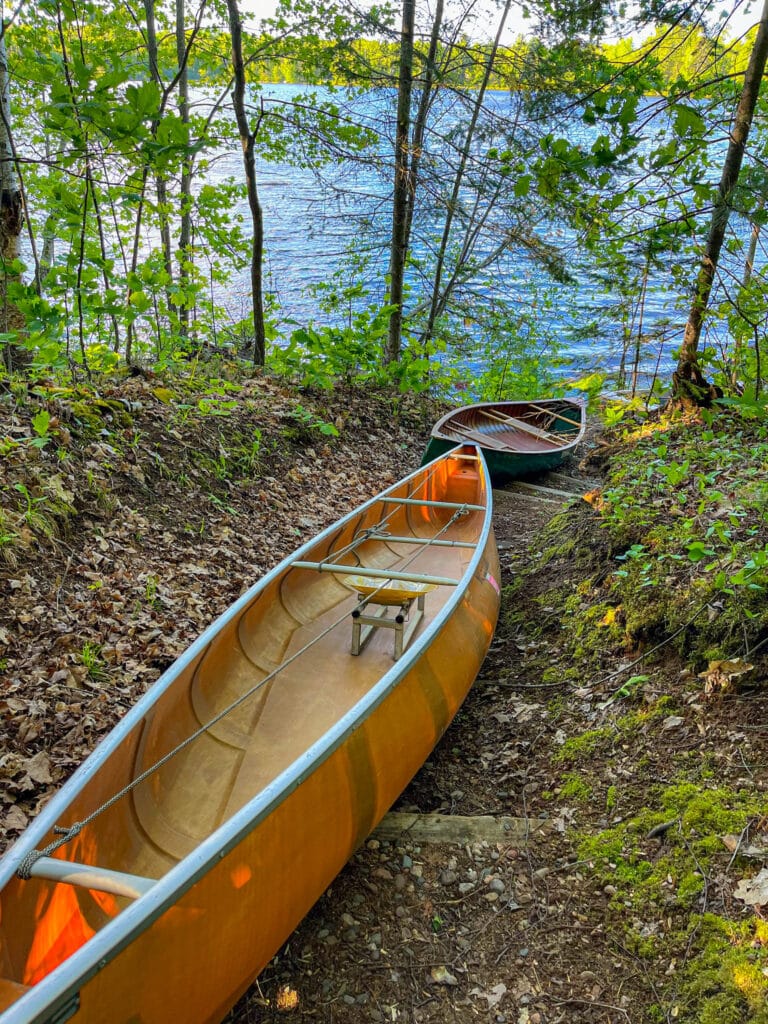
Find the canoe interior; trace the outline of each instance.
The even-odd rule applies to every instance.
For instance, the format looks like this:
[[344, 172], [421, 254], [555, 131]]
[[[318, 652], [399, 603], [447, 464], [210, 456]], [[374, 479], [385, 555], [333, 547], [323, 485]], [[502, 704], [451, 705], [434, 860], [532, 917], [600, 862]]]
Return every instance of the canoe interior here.
[[[64, 826], [79, 821], [254, 688], [253, 693], [92, 822], [54, 856], [159, 880], [319, 741], [393, 666], [393, 632], [379, 628], [359, 657], [350, 655], [351, 614], [359, 599], [342, 574], [288, 567], [268, 578], [233, 614], [224, 616], [207, 644], [172, 678], [139, 721], [113, 749], [99, 771], [77, 791], [59, 820]], [[382, 499], [357, 511], [300, 553], [303, 560], [348, 565], [351, 574], [361, 567], [460, 580], [476, 551], [486, 520], [487, 486], [483, 464], [468, 448], [406, 478]], [[340, 834], [328, 842], [338, 862], [331, 871], [320, 855], [290, 848], [291, 838], [260, 824], [258, 856], [265, 868], [296, 856], [309, 880], [294, 879], [294, 886], [307, 891], [259, 941], [260, 960], [268, 959], [360, 841], [386, 810], [447, 725], [464, 694], [445, 693], [437, 677], [460, 672], [449, 663], [429, 669], [433, 693], [411, 702], [413, 719], [403, 729], [403, 744], [425, 743], [418, 760], [408, 764], [393, 793], [381, 781], [382, 768], [374, 755], [380, 736], [366, 736], [365, 764], [371, 763], [369, 788], [357, 793], [355, 778], [322, 795], [328, 806], [317, 807], [309, 782], [303, 786], [308, 828], [314, 816]], [[132, 903], [129, 899], [36, 878], [23, 882], [14, 877], [0, 894], [0, 1012], [56, 969]], [[451, 652], [455, 663], [467, 658], [468, 688], [491, 639], [498, 605], [498, 586], [482, 581], [482, 602], [465, 612], [465, 653]], [[424, 615], [414, 642], [440, 614], [456, 588], [441, 584], [426, 595]], [[185, 1020], [214, 1019], [264, 965], [259, 961], [212, 1009], [183, 1016]], [[251, 914], [266, 915], [273, 898], [280, 918], [280, 894], [271, 894], [269, 879], [260, 879], [263, 905]], [[398, 502], [397, 498], [476, 505], [476, 511]], [[254, 870], [252, 862], [229, 870], [236, 888], [250, 880]], [[193, 886], [189, 914], [200, 913], [206, 881]], [[240, 952], [235, 945], [220, 958], [236, 960]], [[81, 1016], [74, 1019], [98, 1019], [103, 1009]], [[116, 1000], [122, 981], [111, 981]], [[383, 533], [402, 540], [373, 537]]]
[[483, 403], [453, 410], [441, 418], [434, 427], [421, 464], [426, 463], [448, 451], [458, 443], [470, 442], [482, 446], [493, 483], [498, 486], [511, 479], [557, 468], [582, 439], [585, 425], [585, 411], [582, 401], [568, 399], [543, 399], [534, 401]]
[[442, 419], [435, 432], [437, 436], [459, 443], [469, 440], [492, 448], [534, 454], [547, 454], [570, 446], [580, 439], [583, 429], [583, 406], [578, 402], [567, 400], [544, 400], [536, 402], [514, 402], [488, 403], [460, 408]]

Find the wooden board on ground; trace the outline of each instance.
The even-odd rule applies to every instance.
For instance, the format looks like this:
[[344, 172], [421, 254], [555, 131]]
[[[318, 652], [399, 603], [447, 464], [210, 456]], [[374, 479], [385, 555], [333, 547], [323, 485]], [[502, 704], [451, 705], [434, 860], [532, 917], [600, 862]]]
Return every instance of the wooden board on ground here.
[[533, 494], [543, 499], [556, 499], [562, 501], [579, 496], [575, 492], [562, 489], [530, 483], [526, 481], [516, 480], [506, 485], [506, 490], [515, 493], [524, 493]]
[[601, 481], [595, 478], [579, 477], [572, 476], [568, 474], [555, 471], [549, 471], [541, 475], [540, 481], [542, 484], [555, 487], [578, 494], [582, 494], [595, 488], [601, 486]]
[[470, 842], [508, 843], [513, 842], [523, 844], [532, 835], [546, 830], [550, 823], [545, 819], [527, 819], [508, 816], [466, 816], [442, 814], [423, 814], [408, 812], [389, 812], [370, 836], [380, 840], [406, 840], [424, 843], [464, 844]]
[[533, 502], [539, 505], [546, 504], [562, 506], [565, 500], [557, 497], [550, 497], [520, 490], [515, 492], [508, 490], [493, 490], [494, 511], [502, 511], [506, 508], [515, 507], [519, 508], [523, 504]]

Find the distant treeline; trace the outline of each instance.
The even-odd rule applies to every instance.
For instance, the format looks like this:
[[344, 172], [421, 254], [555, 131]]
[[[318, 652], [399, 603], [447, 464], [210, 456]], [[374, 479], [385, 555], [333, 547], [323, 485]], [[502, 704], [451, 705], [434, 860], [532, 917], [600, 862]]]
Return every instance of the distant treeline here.
[[[631, 37], [612, 44], [590, 46], [577, 41], [567, 44], [563, 62], [548, 65], [558, 67], [557, 80], [544, 81], [541, 77], [541, 53], [548, 48], [541, 40], [519, 38], [512, 46], [500, 47], [489, 84], [492, 89], [560, 88], [567, 91], [569, 82], [568, 59], [578, 58], [579, 62], [596, 57], [621, 69], [622, 65], [632, 66], [643, 56], [646, 69], [655, 63], [658, 92], [674, 91], [681, 82], [697, 82], [717, 61], [718, 77], [743, 71], [748, 59], [750, 44], [748, 40], [731, 43], [711, 39], [699, 28], [680, 27], [674, 29], [660, 28], [655, 35], [638, 44]], [[291, 40], [282, 41], [279, 54], [275, 52], [274, 43], [264, 36], [259, 47], [266, 55], [254, 62], [255, 77], [264, 82], [308, 84], [323, 81], [338, 85], [396, 84], [400, 43], [371, 39], [358, 39], [341, 48], [338, 43], [317, 41], [311, 50], [304, 40], [294, 46]], [[471, 88], [480, 85], [491, 49], [490, 44], [480, 45], [466, 38], [456, 41], [449, 53], [441, 51], [436, 62], [442, 68], [441, 83], [460, 88]], [[427, 59], [426, 47], [416, 45], [415, 70], [416, 80]]]

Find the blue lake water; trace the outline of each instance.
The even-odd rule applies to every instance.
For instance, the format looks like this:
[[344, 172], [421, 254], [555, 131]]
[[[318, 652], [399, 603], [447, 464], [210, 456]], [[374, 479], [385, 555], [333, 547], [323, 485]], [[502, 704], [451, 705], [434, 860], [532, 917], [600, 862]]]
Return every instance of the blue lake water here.
[[[392, 143], [394, 93], [367, 93], [353, 101], [354, 116], [362, 122], [386, 126], [380, 151], [365, 163], [330, 162], [317, 174], [305, 168], [258, 160], [259, 193], [265, 217], [266, 285], [277, 301], [283, 330], [293, 323], [329, 323], [311, 290], [343, 266], [350, 253], [371, 258], [363, 273], [370, 301], [382, 299], [388, 256], [386, 246], [390, 222]], [[580, 251], [575, 233], [564, 224], [542, 220], [537, 230], [542, 240], [562, 247], [577, 285], [557, 285], [520, 247], [508, 249], [473, 286], [484, 299], [502, 295], [523, 313], [535, 306], [544, 322], [544, 333], [557, 339], [561, 355], [572, 361], [561, 372], [570, 377], [594, 368], [615, 368], [619, 358], [623, 323], [613, 309], [618, 297], [588, 274], [587, 256]], [[671, 368], [674, 347], [681, 340], [689, 299], [661, 272], [649, 281], [643, 312], [643, 334], [650, 337], [641, 360], [644, 374]], [[249, 271], [234, 275], [229, 287], [217, 296], [235, 318], [249, 315]], [[492, 91], [485, 99], [486, 111], [504, 120], [516, 117], [515, 96]], [[276, 85], [265, 88], [266, 104], [292, 102], [305, 90], [297, 85]], [[235, 146], [218, 161], [216, 175], [242, 178], [242, 157]], [[571, 138], [589, 130], [577, 120], [566, 127]], [[416, 257], [427, 257], [428, 231], [425, 242], [415, 244]], [[443, 131], [457, 120], [459, 113], [448, 111], [443, 120]], [[491, 234], [480, 242], [480, 254], [496, 244]], [[248, 231], [248, 209], [244, 200], [239, 210]], [[418, 295], [418, 280], [411, 273], [412, 300]], [[472, 348], [472, 323], [467, 320], [468, 342]], [[371, 225], [370, 231], [361, 229], [361, 218]], [[691, 257], [691, 281], [697, 264]], [[552, 125], [553, 132], [566, 130], [562, 126]]]

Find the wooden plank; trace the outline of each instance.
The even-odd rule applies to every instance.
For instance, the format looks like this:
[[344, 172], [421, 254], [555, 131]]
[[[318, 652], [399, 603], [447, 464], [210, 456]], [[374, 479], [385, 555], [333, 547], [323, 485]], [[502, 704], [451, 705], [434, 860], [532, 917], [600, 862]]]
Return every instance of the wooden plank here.
[[446, 425], [446, 429], [462, 435], [477, 443], [482, 447], [500, 451], [510, 451], [509, 445], [496, 439], [492, 434], [486, 434], [457, 422], [451, 422]]
[[525, 481], [513, 481], [506, 486], [508, 491], [534, 494], [544, 498], [548, 498], [562, 500], [581, 496], [575, 492], [529, 483]]
[[380, 840], [405, 840], [424, 843], [464, 844], [468, 842], [511, 843], [524, 843], [531, 835], [549, 829], [549, 821], [545, 819], [525, 819], [508, 816], [466, 816], [431, 813], [423, 814], [408, 812], [389, 812], [370, 836]]
[[494, 491], [494, 512], [499, 513], [506, 509], [518, 506], [522, 503], [529, 502], [534, 502], [538, 504], [549, 504], [562, 507], [563, 503], [563, 499], [559, 497], [547, 497], [540, 494], [530, 493], [523, 490], [512, 491], [508, 490], [504, 491]]
[[580, 495], [601, 486], [601, 480], [590, 478], [577, 478], [564, 473], [553, 471], [549, 471], [544, 474], [542, 478], [547, 483], [567, 491], [571, 491], [575, 494]]

